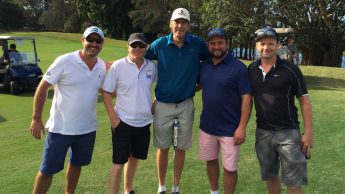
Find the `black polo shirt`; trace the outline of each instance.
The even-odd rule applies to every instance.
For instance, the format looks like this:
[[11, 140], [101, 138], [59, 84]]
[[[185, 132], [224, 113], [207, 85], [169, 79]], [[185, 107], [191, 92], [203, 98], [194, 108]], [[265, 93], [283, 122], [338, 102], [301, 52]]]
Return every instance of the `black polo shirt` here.
[[256, 120], [258, 128], [271, 130], [276, 129], [299, 129], [299, 124], [297, 110], [294, 100], [295, 95], [298, 98], [305, 95], [308, 95], [307, 89], [302, 72], [297, 65], [291, 64], [285, 60], [283, 60], [278, 57], [275, 65], [268, 71], [264, 79], [262, 69], [260, 69], [261, 59], [252, 63], [248, 67], [256, 111]]

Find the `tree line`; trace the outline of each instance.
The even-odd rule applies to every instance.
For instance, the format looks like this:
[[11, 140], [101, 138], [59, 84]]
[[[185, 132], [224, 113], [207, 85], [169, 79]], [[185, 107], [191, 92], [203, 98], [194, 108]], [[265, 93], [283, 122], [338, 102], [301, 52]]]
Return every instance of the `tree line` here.
[[151, 41], [160, 36], [169, 32], [169, 22], [172, 11], [178, 7], [187, 8], [191, 14], [191, 32], [205, 37], [208, 29], [214, 27], [223, 27], [230, 37], [232, 48], [237, 48], [235, 54], [241, 59], [254, 59], [254, 32], [258, 29], [266, 26], [277, 27], [290, 27], [294, 29], [292, 35], [295, 39], [299, 50], [302, 54], [302, 64], [308, 65], [340, 67], [342, 54], [345, 49], [345, 0], [298, 0], [294, 1], [288, 0], [174, 0], [81, 0], [0, 0], [0, 31], [18, 30], [80, 32], [88, 26], [96, 25], [102, 28], [108, 37], [120, 39], [125, 39], [133, 32], [145, 32]]

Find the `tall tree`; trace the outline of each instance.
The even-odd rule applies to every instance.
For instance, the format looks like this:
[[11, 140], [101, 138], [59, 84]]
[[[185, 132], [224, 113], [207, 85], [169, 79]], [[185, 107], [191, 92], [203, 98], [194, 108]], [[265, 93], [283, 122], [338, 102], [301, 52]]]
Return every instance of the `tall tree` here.
[[76, 4], [79, 15], [85, 19], [90, 21], [88, 23], [100, 26], [104, 29], [105, 33], [115, 38], [126, 38], [130, 32], [132, 27], [132, 23], [130, 17], [129, 19], [128, 13], [132, 6], [131, 1], [115, 0], [110, 1], [108, 0], [71, 0]]
[[66, 17], [66, 9], [67, 7], [64, 0], [55, 0], [50, 3], [49, 2], [48, 8], [47, 10], [43, 12], [39, 19], [38, 23], [44, 26], [49, 30], [58, 31], [63, 31], [64, 22]]
[[43, 25], [47, 30], [57, 31], [72, 32], [79, 32], [81, 27], [81, 20], [77, 13], [77, 9], [74, 3], [64, 0], [55, 0], [50, 3], [49, 4], [49, 8], [45, 11], [43, 13], [39, 19], [39, 24]]
[[40, 26], [38, 21], [43, 12], [48, 9], [48, 7], [49, 3], [53, 0], [14, 0], [12, 1], [20, 6], [20, 7], [24, 8], [25, 26], [29, 28], [37, 29], [41, 29], [41, 26]]
[[163, 33], [167, 31], [168, 31], [167, 21], [168, 21], [170, 11], [169, 1], [163, 0], [132, 0], [133, 5], [133, 9], [129, 12], [129, 15], [133, 22], [133, 27], [139, 29], [145, 33], [150, 33], [154, 34]]
[[252, 35], [254, 31], [262, 26], [267, 20], [265, 13], [266, 4], [268, 4], [263, 0], [241, 0], [226, 0], [228, 1], [220, 0], [204, 0], [202, 6], [199, 11], [201, 16], [202, 24], [203, 29], [214, 27], [220, 27], [225, 29], [229, 36], [232, 42], [232, 47], [239, 48], [239, 57], [246, 59], [251, 59], [252, 52], [248, 52], [254, 49], [253, 39]]
[[277, 0], [272, 3], [273, 11], [269, 13], [278, 20], [294, 29], [297, 42], [302, 52], [303, 59], [302, 63], [306, 65], [329, 66], [336, 67], [340, 67], [341, 63], [342, 52], [345, 50], [345, 1], [341, 0], [300, 0], [296, 1], [286, 0]]
[[9, 30], [18, 29], [23, 27], [25, 21], [24, 18], [24, 9], [19, 6], [11, 1], [7, 0], [0, 0], [0, 11], [1, 9], [0, 16], [0, 29], [3, 30]]

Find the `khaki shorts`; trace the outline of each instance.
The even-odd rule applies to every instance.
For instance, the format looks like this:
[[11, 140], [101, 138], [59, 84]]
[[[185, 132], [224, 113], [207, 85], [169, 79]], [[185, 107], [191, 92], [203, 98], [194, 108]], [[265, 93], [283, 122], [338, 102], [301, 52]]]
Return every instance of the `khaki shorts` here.
[[154, 108], [153, 124], [154, 140], [153, 142], [155, 147], [161, 149], [168, 149], [173, 143], [173, 126], [174, 118], [177, 117], [179, 121], [179, 127], [177, 135], [177, 148], [182, 150], [186, 150], [191, 147], [192, 143], [192, 139], [194, 115], [194, 106], [193, 97], [185, 100], [180, 103], [165, 103], [156, 101]]

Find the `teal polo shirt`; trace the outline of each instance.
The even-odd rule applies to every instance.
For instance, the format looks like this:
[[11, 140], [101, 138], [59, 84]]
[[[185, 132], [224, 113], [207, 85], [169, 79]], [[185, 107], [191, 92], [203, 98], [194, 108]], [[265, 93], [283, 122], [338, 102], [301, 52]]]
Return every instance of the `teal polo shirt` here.
[[145, 58], [153, 60], [157, 60], [158, 68], [158, 78], [155, 90], [155, 94], [158, 101], [168, 103], [175, 103], [194, 96], [200, 61], [205, 59], [210, 55], [206, 44], [200, 37], [188, 34], [186, 36], [184, 45], [180, 48], [173, 43], [172, 34], [161, 37], [156, 40], [149, 46]]

